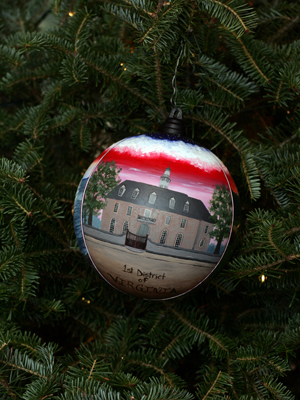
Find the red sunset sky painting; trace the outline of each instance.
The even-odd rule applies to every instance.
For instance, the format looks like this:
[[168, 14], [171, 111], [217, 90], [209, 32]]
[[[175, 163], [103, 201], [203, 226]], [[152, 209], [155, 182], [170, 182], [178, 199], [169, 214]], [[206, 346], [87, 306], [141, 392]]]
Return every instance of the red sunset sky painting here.
[[227, 175], [227, 179], [217, 160], [208, 163], [202, 162], [204, 168], [200, 168], [187, 159], [179, 159], [169, 154], [154, 151], [144, 152], [135, 147], [123, 146], [120, 150], [119, 146], [115, 146], [108, 151], [101, 162], [110, 162], [115, 161], [116, 165], [123, 170], [119, 175], [122, 181], [127, 180], [132, 180], [145, 183], [156, 186], [159, 186], [160, 177], [168, 166], [171, 170], [169, 189], [187, 194], [190, 197], [200, 199], [208, 209], [210, 207], [209, 202], [217, 185], [224, 185], [228, 187], [228, 179], [233, 190], [236, 191], [236, 187], [231, 177]]

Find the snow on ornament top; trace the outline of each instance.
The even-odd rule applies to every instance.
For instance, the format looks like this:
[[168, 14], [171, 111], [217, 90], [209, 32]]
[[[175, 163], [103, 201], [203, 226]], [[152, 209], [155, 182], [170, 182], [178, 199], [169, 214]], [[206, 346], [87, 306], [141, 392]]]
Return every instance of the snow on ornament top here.
[[190, 291], [204, 280], [216, 269], [224, 255], [229, 244], [234, 222], [234, 197], [238, 196], [235, 184], [226, 168], [216, 156], [208, 150], [177, 136], [165, 137], [159, 134], [151, 133], [125, 139], [113, 145], [95, 160], [82, 179], [77, 192], [74, 209], [74, 218], [75, 232], [81, 251], [88, 256], [93, 265], [106, 281], [122, 292], [149, 299], [170, 299]]

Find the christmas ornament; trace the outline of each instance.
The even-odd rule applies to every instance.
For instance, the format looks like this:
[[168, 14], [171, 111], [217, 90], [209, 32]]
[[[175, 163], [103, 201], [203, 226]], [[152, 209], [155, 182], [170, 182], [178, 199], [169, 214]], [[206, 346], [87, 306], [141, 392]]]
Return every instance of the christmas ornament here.
[[74, 208], [74, 221], [76, 236], [81, 250], [89, 259], [95, 268], [107, 282], [122, 292], [149, 299], [167, 299], [176, 297], [190, 291], [210, 276], [228, 253], [235, 226], [235, 214], [238, 203], [238, 192], [233, 180], [225, 166], [213, 153], [182, 137], [183, 129], [181, 109], [174, 117], [175, 108], [163, 125], [160, 133], [150, 133], [121, 140], [109, 148], [95, 160], [86, 172], [78, 188]]

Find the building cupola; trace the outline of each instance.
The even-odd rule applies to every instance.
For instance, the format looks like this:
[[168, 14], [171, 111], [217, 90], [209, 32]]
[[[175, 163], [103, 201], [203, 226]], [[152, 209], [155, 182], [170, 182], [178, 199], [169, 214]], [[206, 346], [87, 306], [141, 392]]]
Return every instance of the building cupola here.
[[170, 177], [171, 169], [168, 167], [167, 167], [164, 173], [161, 177], [160, 180], [159, 187], [163, 188], [167, 188], [168, 189], [169, 184], [171, 181]]

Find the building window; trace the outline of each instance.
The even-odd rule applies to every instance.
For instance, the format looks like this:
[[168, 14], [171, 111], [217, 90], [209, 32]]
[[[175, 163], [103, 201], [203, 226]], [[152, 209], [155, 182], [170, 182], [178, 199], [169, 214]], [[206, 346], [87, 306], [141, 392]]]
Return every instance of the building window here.
[[186, 227], [186, 223], [188, 221], [185, 219], [181, 219], [180, 229], [181, 228], [185, 228]]
[[125, 221], [123, 225], [123, 233], [126, 233], [129, 228], [129, 224], [128, 221]]
[[131, 216], [132, 212], [132, 206], [128, 206], [127, 213], [128, 216]]
[[167, 215], [166, 218], [165, 223], [166, 225], [170, 225], [171, 220], [171, 216], [169, 215]]
[[169, 204], [169, 208], [174, 209], [175, 207], [175, 199], [173, 196], [171, 199], [170, 197]]
[[205, 235], [208, 231], [208, 225], [206, 225], [204, 229], [204, 230]]
[[184, 235], [180, 233], [178, 234], [177, 234], [174, 247], [180, 247], [182, 240], [183, 236]]
[[115, 218], [112, 218], [110, 224], [109, 232], [112, 233], [114, 232], [115, 228], [115, 222], [116, 222]]
[[137, 188], [133, 190], [135, 191], [132, 192], [132, 196], [131, 197], [132, 199], [136, 199], [138, 197], [140, 190]]
[[161, 234], [160, 241], [159, 243], [161, 244], [165, 244], [167, 236], [167, 230], [163, 230]]
[[157, 198], [157, 194], [154, 192], [152, 192], [149, 197], [148, 203], [149, 202], [151, 204], [155, 204], [155, 202]]
[[183, 208], [183, 212], [184, 212], [188, 213], [189, 211], [189, 203], [190, 202], [186, 201]]
[[123, 196], [124, 192], [125, 194], [126, 189], [125, 185], [123, 185], [119, 188], [118, 195], [119, 196]]
[[114, 212], [118, 212], [119, 204], [117, 201], [114, 206]]
[[146, 209], [145, 208], [144, 215], [146, 218], [150, 218], [151, 214], [151, 210]]
[[202, 238], [199, 243], [199, 246], [200, 248], [203, 247], [203, 246], [205, 242], [204, 238], [203, 240]]

